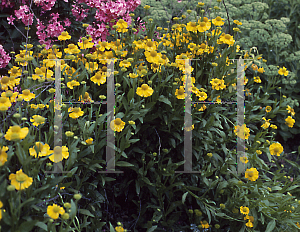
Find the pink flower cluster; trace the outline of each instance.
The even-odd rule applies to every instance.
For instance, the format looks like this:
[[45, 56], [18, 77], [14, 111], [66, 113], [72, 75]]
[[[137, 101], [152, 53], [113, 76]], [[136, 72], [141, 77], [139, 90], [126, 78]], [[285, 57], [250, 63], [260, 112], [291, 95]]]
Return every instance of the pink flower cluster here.
[[0, 68], [5, 68], [8, 64], [11, 58], [10, 57], [5, 51], [2, 45], [0, 43]]
[[43, 10], [48, 11], [50, 11], [55, 4], [56, 0], [34, 0], [34, 2], [37, 6], [41, 6]]
[[[51, 40], [47, 40], [46, 42], [47, 37], [48, 39], [52, 39], [50, 37], [57, 39], [57, 38], [61, 33], [61, 32], [65, 31], [65, 29], [61, 23], [61, 22], [58, 21], [59, 15], [58, 13], [54, 14], [53, 12], [51, 15], [52, 19], [50, 20], [48, 26], [46, 27], [38, 18], [37, 29], [37, 33], [36, 33], [39, 39], [39, 42], [46, 45], [46, 49], [49, 49], [51, 45]], [[68, 20], [69, 19], [65, 20], [65, 25], [68, 26], [70, 25], [70, 21]]]
[[[109, 23], [110, 28], [114, 25], [110, 21], [113, 19], [117, 19], [121, 18], [129, 24], [131, 24], [131, 17], [129, 16], [129, 12], [132, 12], [137, 6], [141, 4], [141, 0], [127, 0], [129, 1], [122, 0], [118, 0], [114, 1], [110, 0], [77, 0], [77, 4], [85, 3], [88, 6], [92, 8], [96, 8], [96, 12], [95, 17], [96, 21], [100, 22]], [[93, 42], [96, 43], [100, 40], [105, 40], [108, 34], [108, 30], [103, 23], [99, 24], [95, 22], [87, 28], [88, 34], [93, 38]], [[73, 15], [77, 18], [78, 22], [82, 20], [85, 12], [81, 12], [79, 15], [78, 7], [74, 9], [75, 15], [72, 10]]]
[[22, 21], [26, 26], [31, 25], [32, 25], [33, 21], [33, 18], [34, 14], [29, 12], [31, 11], [30, 10], [28, 6], [27, 5], [23, 5], [22, 7], [21, 5], [19, 10], [15, 10], [15, 15], [17, 18], [22, 20]]
[[77, 4], [73, 4], [72, 7], [73, 7], [71, 11], [74, 16], [76, 17], [76, 21], [81, 21], [85, 18], [87, 17], [87, 12], [88, 14], [89, 9], [85, 9], [81, 6], [83, 5]]

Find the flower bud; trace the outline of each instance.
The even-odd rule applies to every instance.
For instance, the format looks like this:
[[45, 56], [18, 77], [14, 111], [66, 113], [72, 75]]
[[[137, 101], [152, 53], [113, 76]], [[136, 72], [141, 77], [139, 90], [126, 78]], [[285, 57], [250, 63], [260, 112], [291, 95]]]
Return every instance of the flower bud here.
[[79, 194], [74, 194], [74, 199], [76, 200], [80, 200], [82, 197], [82, 195], [78, 193]]
[[62, 216], [63, 221], [64, 220], [68, 220], [70, 216], [69, 215], [68, 213], [64, 213]]
[[14, 185], [8, 185], [7, 188], [8, 191], [14, 191], [16, 189]]
[[144, 8], [145, 10], [149, 10], [150, 8], [150, 6], [149, 5], [145, 5]]

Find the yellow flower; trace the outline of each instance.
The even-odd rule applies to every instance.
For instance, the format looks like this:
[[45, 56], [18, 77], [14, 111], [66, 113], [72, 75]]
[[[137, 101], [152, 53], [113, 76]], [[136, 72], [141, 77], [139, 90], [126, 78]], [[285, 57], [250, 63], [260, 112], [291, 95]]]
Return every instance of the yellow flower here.
[[248, 220], [248, 222], [246, 224], [247, 227], [253, 227], [253, 222], [252, 224], [251, 220]]
[[95, 74], [90, 80], [96, 84], [98, 84], [100, 87], [100, 84], [104, 84], [106, 81], [106, 73], [103, 73], [100, 71], [96, 72]]
[[63, 158], [66, 159], [69, 157], [68, 147], [64, 146], [60, 147], [61, 146], [57, 146], [53, 149], [55, 150], [51, 150], [50, 154], [53, 153], [49, 158], [52, 162], [57, 163], [63, 160]]
[[300, 224], [297, 222], [296, 224], [298, 228], [300, 228]]
[[295, 122], [295, 120], [290, 116], [288, 116], [285, 120], [285, 124], [289, 126], [287, 127], [291, 127], [292, 128]]
[[248, 215], [249, 213], [249, 208], [247, 207], [241, 206], [240, 208], [240, 212], [243, 214]]
[[230, 45], [233, 45], [235, 41], [233, 38], [234, 37], [229, 34], [227, 34], [223, 33], [220, 37], [219, 40], [223, 43]]
[[242, 23], [237, 20], [234, 20], [234, 23], [238, 25], [242, 25]]
[[[46, 156], [52, 153], [53, 151], [50, 150], [50, 146], [48, 144], [44, 144], [41, 142], [36, 142], [34, 147], [29, 148], [29, 153], [30, 155], [35, 157], [36, 158], [37, 156], [42, 157]], [[38, 151], [38, 155], [37, 153]]]
[[162, 56], [161, 54], [156, 52], [157, 51], [145, 51], [145, 56], [147, 61], [151, 63], [158, 63], [161, 58], [163, 58], [160, 56]]
[[117, 226], [119, 227], [115, 227], [116, 232], [124, 232], [125, 231], [123, 227], [121, 226]]
[[264, 73], [265, 72], [263, 67], [259, 68], [257, 71], [260, 73]]
[[[4, 90], [8, 90], [8, 86], [10, 89], [14, 89], [12, 88], [16, 85], [12, 82], [11, 82], [9, 77], [7, 76], [2, 76], [0, 80], [1, 89]], [[14, 78], [13, 76], [12, 78]], [[18, 79], [20, 79], [19, 77]]]
[[128, 31], [127, 26], [128, 28], [128, 23], [123, 20], [124, 19], [119, 19], [117, 23], [115, 24], [118, 26], [117, 31], [123, 33], [127, 32]]
[[80, 50], [77, 45], [73, 44], [69, 44], [67, 48], [64, 49], [64, 52], [68, 54], [75, 54], [80, 53]]
[[198, 28], [198, 26], [196, 22], [190, 22], [186, 24], [188, 25], [186, 27], [187, 31], [197, 32]]
[[207, 98], [207, 94], [205, 92], [201, 92], [198, 94], [199, 100], [200, 101], [205, 101]]
[[262, 128], [267, 129], [270, 125], [269, 120], [271, 119], [266, 120], [264, 116], [262, 119], [266, 121], [265, 122], [261, 127], [264, 127]]
[[78, 42], [78, 46], [82, 49], [92, 48], [94, 45], [94, 43], [90, 41], [92, 41], [92, 40], [91, 36], [89, 39], [85, 38], [80, 39], [82, 40], [82, 42]]
[[114, 131], [120, 132], [124, 129], [125, 125], [125, 121], [124, 123], [120, 118], [116, 118], [115, 120], [111, 121], [110, 126], [110, 128]]
[[31, 93], [30, 90], [26, 89], [21, 92], [23, 93], [18, 96], [21, 97], [26, 101], [29, 101], [34, 98], [35, 98], [35, 94]]
[[147, 41], [145, 41], [144, 46], [145, 51], [155, 51], [157, 48], [157, 42], [155, 41], [151, 41], [151, 39], [147, 39]]
[[254, 71], [257, 71], [258, 69], [257, 65], [256, 64], [252, 64], [251, 66]]
[[200, 21], [201, 19], [201, 17], [198, 21], [198, 25], [199, 23], [198, 27], [198, 31], [200, 32], [204, 32], [210, 29], [211, 27], [211, 23], [208, 19], [207, 17], [204, 17], [202, 22]]
[[55, 204], [54, 203], [51, 207], [50, 204], [47, 208], [47, 214], [53, 219], [58, 219], [60, 213], [62, 216], [65, 212], [66, 211], [62, 208], [64, 207], [61, 207]]
[[119, 67], [123, 67], [127, 68], [131, 66], [131, 63], [127, 60], [122, 60], [119, 65]]
[[216, 26], [220, 26], [224, 25], [224, 20], [223, 22], [224, 19], [219, 16], [218, 16], [214, 19], [212, 19], [212, 23]]
[[71, 89], [73, 89], [74, 86], [78, 86], [81, 84], [77, 81], [73, 80], [71, 82], [67, 82], [67, 87]]
[[146, 84], [144, 84], [140, 87], [138, 87], [136, 92], [137, 94], [138, 95], [142, 97], [148, 97], [152, 95], [154, 91], [153, 89]]
[[30, 130], [26, 127], [22, 128], [20, 126], [16, 125], [14, 126], [10, 126], [8, 130], [5, 135], [6, 140], [7, 140], [11, 141], [24, 139], [27, 135], [29, 131]]
[[92, 144], [93, 142], [93, 138], [90, 138], [85, 141], [87, 144]]
[[269, 150], [271, 155], [275, 155], [280, 156], [280, 155], [283, 151], [283, 148], [281, 144], [279, 143], [274, 143], [270, 145]]
[[259, 83], [261, 83], [261, 80], [259, 76], [255, 76], [257, 77], [254, 77], [254, 82]]
[[45, 122], [45, 118], [39, 115], [36, 115], [32, 116], [32, 119], [30, 119], [31, 123], [32, 121], [34, 126], [38, 126], [44, 124]]
[[277, 129], [277, 126], [272, 124], [269, 126], [274, 129]]
[[289, 114], [290, 112], [293, 117], [295, 114], [294, 109], [292, 109], [288, 104], [286, 110], [287, 110]]
[[86, 93], [84, 95], [82, 99], [82, 96], [79, 96], [79, 100], [77, 101], [86, 102], [92, 102], [92, 100], [88, 92], [84, 92]]
[[185, 97], [185, 91], [184, 86], [180, 86], [180, 88], [178, 89], [176, 89], [175, 94], [178, 100], [179, 99], [184, 99]]
[[139, 76], [137, 74], [133, 73], [129, 73], [129, 77], [132, 78], [137, 78]]
[[235, 126], [235, 133], [239, 138], [244, 139], [248, 139], [250, 135], [250, 129], [246, 127], [246, 124], [243, 124], [243, 126]]
[[258, 179], [259, 175], [259, 173], [256, 168], [249, 168], [251, 169], [247, 169], [247, 171], [245, 173], [245, 178], [247, 178], [251, 181], [256, 181], [254, 180]]
[[11, 185], [12, 185], [18, 190], [22, 190], [27, 188], [31, 185], [33, 181], [32, 177], [28, 177], [25, 173], [24, 174], [21, 168], [20, 170], [15, 173], [17, 174], [10, 174], [9, 176], [9, 180], [11, 180]]
[[204, 103], [202, 106], [198, 111], [203, 111], [207, 108]]
[[84, 112], [80, 110], [82, 109], [79, 107], [74, 107], [76, 108], [71, 107], [70, 109], [69, 107], [69, 112], [72, 112], [69, 114], [69, 118], [70, 117], [74, 119], [76, 119], [80, 117], [81, 116], [83, 116]]
[[266, 106], [265, 111], [266, 109], [267, 114], [268, 113], [272, 110], [272, 107], [270, 106]]
[[240, 157], [240, 161], [243, 163], [248, 163], [248, 161], [247, 157]]
[[278, 74], [286, 76], [288, 75], [289, 71], [287, 71], [287, 70], [283, 65], [283, 68], [280, 68], [278, 72]]
[[4, 147], [0, 148], [0, 166], [4, 165], [5, 163], [6, 161], [7, 163], [7, 155], [6, 150], [7, 152], [9, 148], [6, 146], [2, 146]]
[[262, 151], [258, 150], [256, 150], [256, 152], [258, 155], [262, 154]]
[[7, 72], [10, 74], [10, 77], [17, 77], [22, 75], [22, 70], [19, 69], [21, 68], [14, 66]]
[[10, 98], [4, 97], [0, 97], [0, 111], [4, 111], [8, 110], [9, 107], [11, 107], [11, 103], [9, 99]]
[[60, 36], [58, 36], [58, 40], [61, 40], [59, 41], [63, 40], [67, 40], [71, 39], [71, 36], [67, 33], [69, 32], [64, 32], [66, 31], [62, 32]]
[[204, 221], [200, 221], [200, 222], [202, 226], [202, 228], [209, 228], [210, 227], [207, 221], [205, 219]]

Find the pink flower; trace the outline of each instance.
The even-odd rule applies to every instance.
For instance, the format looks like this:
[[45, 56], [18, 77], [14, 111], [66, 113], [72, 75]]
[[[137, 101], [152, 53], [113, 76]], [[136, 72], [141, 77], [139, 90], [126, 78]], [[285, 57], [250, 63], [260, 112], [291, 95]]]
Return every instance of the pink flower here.
[[66, 18], [64, 22], [66, 27], [69, 27], [71, 25], [71, 21], [67, 18], [67, 20]]
[[9, 16], [11, 17], [7, 17], [8, 24], [13, 25], [15, 24], [12, 22], [16, 19], [11, 15]]
[[10, 57], [5, 51], [2, 45], [0, 43], [0, 68], [5, 68], [8, 64], [11, 59]]

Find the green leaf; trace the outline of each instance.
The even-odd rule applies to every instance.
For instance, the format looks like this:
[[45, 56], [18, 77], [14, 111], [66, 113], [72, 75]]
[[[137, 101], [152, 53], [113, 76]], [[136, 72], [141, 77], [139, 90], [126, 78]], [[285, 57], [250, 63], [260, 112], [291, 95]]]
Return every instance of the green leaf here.
[[39, 221], [34, 225], [37, 226], [42, 229], [46, 231], [47, 231], [47, 225], [44, 223], [40, 221]]
[[164, 96], [165, 95], [160, 95], [158, 99], [157, 100], [161, 102], [165, 103], [170, 106], [171, 106], [172, 109], [172, 104], [169, 99]]
[[69, 213], [70, 217], [70, 220], [73, 220], [76, 214], [77, 210], [76, 204], [74, 202], [72, 198], [71, 201], [71, 209], [70, 207], [71, 212]]
[[134, 165], [128, 162], [124, 161], [118, 161], [116, 164], [116, 166], [120, 166], [127, 167], [134, 166]]
[[127, 96], [128, 101], [129, 103], [134, 96], [134, 90], [131, 88], [128, 93]]
[[265, 232], [272, 232], [276, 225], [276, 221], [274, 219], [270, 222], [269, 222]]
[[111, 223], [110, 221], [110, 232], [116, 232], [114, 228]]
[[183, 194], [182, 197], [182, 203], [183, 205], [185, 201], [188, 194], [188, 192], [187, 192]]
[[79, 213], [92, 217], [96, 217], [92, 214], [91, 213], [89, 210], [84, 209], [79, 209]]
[[156, 231], [154, 230], [158, 227], [156, 226], [152, 226], [151, 228], [147, 230], [147, 232], [151, 232]]

